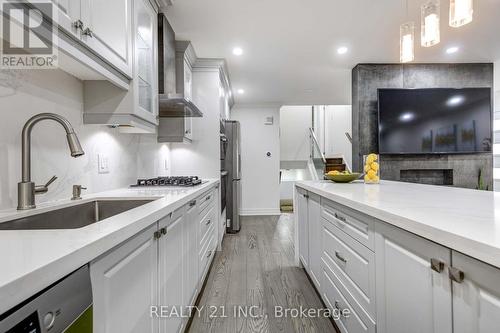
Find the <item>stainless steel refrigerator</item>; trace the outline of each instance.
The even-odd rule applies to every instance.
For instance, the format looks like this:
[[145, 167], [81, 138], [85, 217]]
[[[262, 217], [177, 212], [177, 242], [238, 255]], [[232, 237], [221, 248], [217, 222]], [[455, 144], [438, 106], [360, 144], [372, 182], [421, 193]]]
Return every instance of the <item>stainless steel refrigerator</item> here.
[[227, 229], [227, 233], [235, 233], [241, 230], [239, 212], [241, 205], [241, 155], [240, 132], [240, 123], [237, 121], [229, 121], [229, 120], [225, 122], [225, 135], [227, 139], [226, 146], [226, 150], [224, 162], [224, 168], [228, 173], [227, 177], [228, 185], [226, 188], [226, 203]]

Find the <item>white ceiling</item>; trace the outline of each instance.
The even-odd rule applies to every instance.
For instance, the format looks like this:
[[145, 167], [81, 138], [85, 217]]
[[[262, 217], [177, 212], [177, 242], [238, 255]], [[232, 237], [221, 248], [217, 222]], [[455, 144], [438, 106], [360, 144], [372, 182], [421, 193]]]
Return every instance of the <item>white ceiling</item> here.
[[[358, 63], [399, 62], [399, 25], [411, 19], [416, 22], [416, 62], [491, 62], [500, 58], [500, 0], [475, 0], [474, 22], [460, 28], [448, 27], [449, 0], [441, 0], [441, 43], [431, 48], [420, 48], [420, 7], [424, 0], [408, 0], [408, 20], [406, 16], [405, 0], [176, 0], [167, 12], [167, 16], [175, 31], [177, 39], [191, 40], [199, 57], [215, 57], [226, 58], [237, 103], [324, 104], [351, 104], [351, 69]], [[460, 51], [450, 56], [444, 52], [449, 46], [460, 46]], [[346, 45], [350, 49], [346, 55], [337, 55], [337, 47]], [[231, 53], [234, 46], [242, 47], [245, 53], [238, 57]], [[236, 95], [236, 89], [245, 89], [245, 95]]]

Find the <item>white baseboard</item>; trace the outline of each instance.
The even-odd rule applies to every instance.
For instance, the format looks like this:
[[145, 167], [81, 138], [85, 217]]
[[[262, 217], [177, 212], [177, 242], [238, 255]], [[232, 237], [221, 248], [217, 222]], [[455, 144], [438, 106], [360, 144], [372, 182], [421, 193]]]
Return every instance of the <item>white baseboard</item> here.
[[265, 208], [263, 209], [240, 209], [240, 215], [243, 216], [253, 216], [272, 215], [281, 215], [280, 209], [279, 208], [273, 209], [275, 208]]

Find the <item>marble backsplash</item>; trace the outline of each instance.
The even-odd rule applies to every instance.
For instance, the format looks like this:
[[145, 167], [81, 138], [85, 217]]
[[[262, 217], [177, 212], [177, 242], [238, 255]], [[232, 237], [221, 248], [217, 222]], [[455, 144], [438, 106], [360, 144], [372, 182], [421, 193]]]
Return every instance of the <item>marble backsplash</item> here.
[[[83, 101], [83, 89], [82, 82], [60, 70], [16, 71], [2, 71], [0, 73], [0, 149], [0, 209], [14, 208], [17, 204], [17, 185], [21, 177], [21, 131], [26, 120], [37, 113], [52, 112], [64, 116], [71, 122], [80, 139], [85, 155], [79, 158], [72, 158], [69, 153], [64, 130], [56, 122], [44, 121], [36, 125], [32, 134], [32, 179], [38, 184], [43, 184], [54, 175], [58, 177], [57, 181], [51, 185], [48, 193], [36, 197], [37, 203], [72, 197], [72, 185], [80, 184], [89, 189], [84, 193], [92, 193], [127, 186], [135, 182], [136, 178], [169, 173], [164, 163], [169, 160], [169, 145], [156, 143], [156, 136], [123, 134], [106, 126], [90, 125], [83, 125], [82, 117]], [[110, 173], [98, 175], [97, 166], [97, 154], [104, 154], [108, 157]]]

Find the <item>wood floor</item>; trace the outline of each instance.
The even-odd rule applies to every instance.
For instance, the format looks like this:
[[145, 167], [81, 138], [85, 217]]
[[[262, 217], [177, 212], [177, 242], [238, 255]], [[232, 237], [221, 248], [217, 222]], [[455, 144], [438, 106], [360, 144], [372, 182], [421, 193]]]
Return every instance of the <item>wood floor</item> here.
[[199, 316], [195, 315], [188, 333], [203, 333], [208, 332], [221, 333], [286, 332], [284, 333], [299, 332], [303, 333], [316, 332], [327, 333], [336, 331], [328, 318], [286, 318], [275, 315], [275, 307], [292, 308], [308, 308], [321, 309], [323, 305], [303, 270], [294, 266], [293, 214], [283, 214], [279, 217], [244, 217], [241, 222], [242, 226], [241, 231], [235, 235], [226, 235], [223, 244], [223, 250], [217, 254], [204, 291], [201, 297], [199, 306], [203, 308]]

